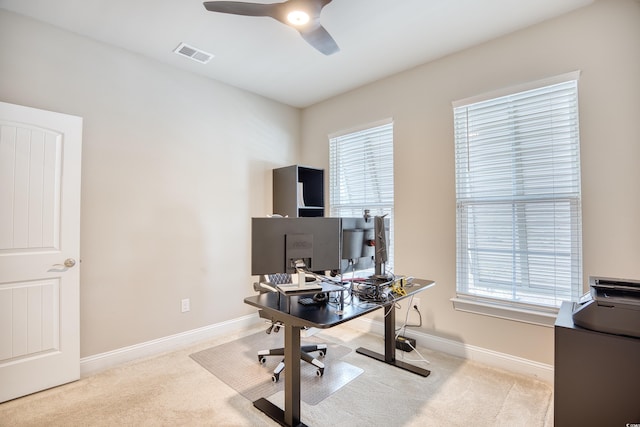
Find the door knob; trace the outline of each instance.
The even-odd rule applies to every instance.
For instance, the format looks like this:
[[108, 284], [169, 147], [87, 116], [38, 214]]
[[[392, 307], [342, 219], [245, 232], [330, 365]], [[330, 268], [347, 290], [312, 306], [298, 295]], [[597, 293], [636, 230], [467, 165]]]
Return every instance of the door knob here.
[[51, 267], [58, 268], [69, 268], [74, 267], [76, 263], [75, 259], [71, 258], [69, 258], [64, 261], [64, 264], [55, 264]]

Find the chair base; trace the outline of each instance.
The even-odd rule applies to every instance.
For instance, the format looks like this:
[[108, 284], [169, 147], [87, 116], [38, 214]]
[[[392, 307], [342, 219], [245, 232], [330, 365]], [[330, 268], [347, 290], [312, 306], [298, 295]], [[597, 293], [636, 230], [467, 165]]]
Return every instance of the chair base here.
[[[325, 365], [319, 360], [311, 355], [312, 352], [319, 352], [319, 357], [325, 357], [327, 350], [327, 344], [318, 344], [316, 345], [305, 345], [301, 346], [301, 359], [317, 368], [316, 372], [317, 376], [323, 376]], [[258, 351], [258, 360], [261, 364], [265, 364], [267, 356], [284, 356], [284, 348], [278, 348], [276, 349], [262, 350]], [[274, 370], [272, 377], [272, 382], [278, 382], [281, 373], [285, 367], [285, 361], [284, 357]]]

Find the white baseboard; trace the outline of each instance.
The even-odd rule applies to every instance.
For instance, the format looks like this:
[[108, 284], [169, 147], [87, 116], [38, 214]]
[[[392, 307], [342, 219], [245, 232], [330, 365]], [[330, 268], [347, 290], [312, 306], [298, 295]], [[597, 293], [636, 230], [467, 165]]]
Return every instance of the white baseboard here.
[[[243, 331], [264, 321], [256, 313], [242, 317], [150, 341], [83, 358], [80, 360], [81, 376], [85, 376], [135, 360], [168, 351], [177, 350], [196, 343], [231, 333]], [[537, 378], [553, 385], [553, 366], [459, 342], [431, 335], [421, 332], [407, 329], [406, 336], [416, 339], [419, 344], [424, 347], [512, 372]], [[362, 317], [349, 322], [349, 326], [360, 331], [373, 333], [383, 336], [384, 332], [384, 323], [367, 318]]]
[[190, 345], [227, 334], [245, 330], [263, 321], [256, 313], [253, 314], [196, 329], [130, 346], [99, 354], [81, 358], [80, 363], [81, 376], [85, 376], [135, 360], [164, 352], [177, 350]]
[[[424, 333], [407, 328], [405, 335], [415, 339], [420, 346], [437, 351], [470, 360], [476, 361], [496, 368], [536, 378], [553, 385], [554, 377], [554, 367], [550, 365], [495, 351]], [[384, 323], [368, 318], [362, 317], [350, 322], [349, 326], [355, 329], [380, 335], [384, 335]]]

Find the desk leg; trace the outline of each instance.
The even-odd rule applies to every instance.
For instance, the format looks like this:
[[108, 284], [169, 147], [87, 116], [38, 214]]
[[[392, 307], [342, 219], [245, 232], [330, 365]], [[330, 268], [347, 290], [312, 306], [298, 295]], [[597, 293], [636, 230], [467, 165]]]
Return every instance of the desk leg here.
[[285, 410], [283, 410], [267, 400], [262, 398], [254, 402], [254, 406], [263, 412], [281, 425], [288, 427], [307, 427], [300, 422], [300, 365], [301, 356], [300, 327], [284, 325], [285, 335], [284, 351], [285, 367], [284, 375], [285, 383], [284, 391], [285, 399]]
[[300, 422], [300, 375], [301, 353], [300, 327], [285, 325], [285, 415], [285, 423], [290, 426], [297, 426]]
[[385, 318], [384, 327], [385, 325], [385, 354], [384, 361], [387, 363], [393, 363], [395, 360], [395, 335], [396, 315], [395, 304], [391, 304], [384, 308]]
[[429, 370], [418, 367], [399, 360], [395, 359], [395, 323], [395, 307], [393, 303], [384, 307], [385, 317], [385, 344], [384, 355], [372, 351], [361, 347], [356, 350], [356, 352], [413, 373], [426, 377], [430, 374]]

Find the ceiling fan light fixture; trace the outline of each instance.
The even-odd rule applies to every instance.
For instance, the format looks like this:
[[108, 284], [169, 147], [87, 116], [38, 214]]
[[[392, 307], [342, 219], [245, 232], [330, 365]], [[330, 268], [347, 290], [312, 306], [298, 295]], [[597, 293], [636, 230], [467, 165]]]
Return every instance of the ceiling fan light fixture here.
[[205, 1], [203, 4], [206, 10], [218, 13], [257, 17], [269, 17], [296, 30], [307, 43], [324, 55], [332, 55], [340, 50], [336, 42], [322, 25], [320, 19], [322, 9], [333, 0], [286, 0], [278, 3], [254, 3], [243, 1]]
[[295, 10], [290, 12], [287, 16], [287, 20], [291, 25], [298, 26], [302, 26], [308, 23], [310, 19], [309, 14], [303, 11], [299, 10]]

